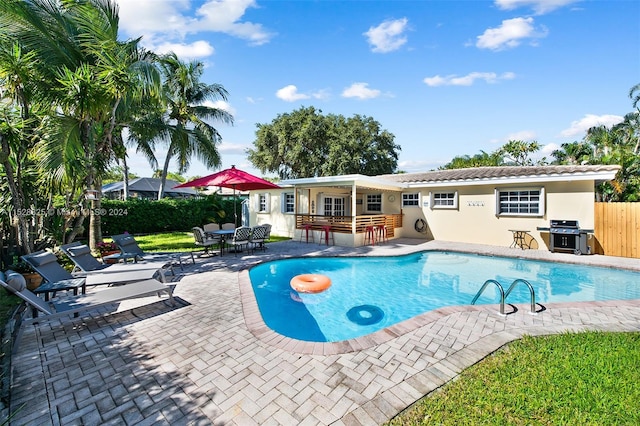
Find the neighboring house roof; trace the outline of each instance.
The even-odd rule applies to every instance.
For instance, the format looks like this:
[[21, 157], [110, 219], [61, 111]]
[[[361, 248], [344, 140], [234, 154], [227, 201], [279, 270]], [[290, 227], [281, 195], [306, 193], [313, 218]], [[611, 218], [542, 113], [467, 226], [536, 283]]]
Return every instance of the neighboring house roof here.
[[[159, 190], [161, 179], [157, 178], [136, 178], [129, 181], [129, 192], [148, 193], [153, 193], [157, 194]], [[165, 185], [165, 194], [168, 196], [173, 196], [186, 197], [199, 195], [197, 191], [191, 188], [173, 188], [181, 183], [173, 180], [167, 179]], [[122, 181], [104, 185], [103, 185], [102, 190], [103, 194], [123, 191], [124, 186], [124, 182]]]
[[620, 168], [620, 165], [551, 165], [547, 166], [506, 166], [484, 167], [431, 171], [415, 173], [392, 174], [376, 176], [353, 175], [331, 176], [285, 180], [281, 182], [281, 186], [339, 186], [346, 187], [354, 184], [358, 187], [398, 191], [406, 188], [447, 186], [456, 185], [484, 185], [490, 183], [526, 183], [560, 181], [575, 181], [592, 180], [597, 182], [613, 179]]

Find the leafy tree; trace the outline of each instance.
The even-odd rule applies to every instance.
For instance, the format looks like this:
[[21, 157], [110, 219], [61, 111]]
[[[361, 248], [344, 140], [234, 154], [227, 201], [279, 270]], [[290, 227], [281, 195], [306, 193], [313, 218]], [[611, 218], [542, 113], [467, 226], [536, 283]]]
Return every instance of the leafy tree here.
[[451, 161], [438, 169], [450, 169], [469, 168], [478, 167], [499, 166], [504, 165], [504, 160], [502, 155], [497, 151], [489, 154], [482, 150], [481, 153], [473, 156], [465, 155], [456, 157]]
[[294, 112], [279, 114], [270, 124], [257, 124], [255, 148], [248, 150], [248, 160], [262, 172], [276, 172], [281, 179], [350, 174], [374, 175], [392, 173], [396, 170], [400, 146], [394, 143], [395, 136], [386, 130], [382, 129], [380, 124], [372, 118], [358, 115], [348, 118], [335, 114], [324, 115], [313, 107], [302, 107]]
[[553, 151], [551, 155], [555, 158], [554, 163], [559, 164], [577, 165], [590, 163], [589, 162], [593, 156], [593, 147], [587, 143], [574, 141], [569, 143], [563, 143], [560, 149]]
[[162, 199], [170, 161], [174, 156], [178, 160], [178, 173], [187, 172], [191, 157], [195, 155], [208, 167], [219, 167], [221, 163], [219, 153], [216, 145], [221, 141], [221, 137], [216, 128], [211, 125], [206, 121], [221, 121], [229, 124], [233, 124], [233, 117], [225, 110], [204, 105], [205, 101], [227, 100], [228, 94], [225, 88], [219, 84], [212, 84], [208, 85], [200, 81], [204, 67], [203, 63], [196, 61], [187, 63], [180, 61], [173, 52], [160, 58], [160, 64], [164, 78], [163, 91], [163, 100], [166, 110], [162, 121], [164, 125], [159, 130], [159, 138], [168, 142], [168, 150], [160, 177], [162, 181], [157, 199]]
[[544, 164], [546, 160], [544, 158], [536, 162], [531, 159], [530, 155], [540, 150], [541, 148], [540, 144], [535, 141], [528, 142], [520, 140], [510, 140], [498, 150], [498, 153], [504, 156], [506, 161], [505, 161], [507, 165], [525, 166], [531, 166], [535, 164]]
[[[48, 172], [48, 180], [69, 181], [78, 191], [79, 202], [86, 203], [82, 197], [83, 189], [99, 191], [103, 172], [114, 159], [114, 148], [118, 143], [118, 135], [125, 117], [123, 107], [132, 96], [145, 94], [144, 85], [151, 86], [160, 81], [154, 76], [154, 68], [138, 46], [138, 40], [123, 42], [117, 41], [118, 25], [118, 8], [111, 0], [91, 0], [75, 2], [55, 2], [47, 0], [5, 1], [0, 3], [0, 29], [3, 42], [17, 43], [24, 52], [34, 57], [31, 63], [35, 69], [32, 80], [37, 103], [48, 110], [39, 128], [37, 152], [41, 167]], [[92, 248], [101, 238], [100, 216], [94, 213], [100, 208], [100, 198], [91, 201], [89, 242]], [[82, 182], [82, 186], [75, 186], [78, 181]], [[30, 139], [37, 135], [29, 134]], [[88, 210], [81, 209], [82, 214]]]

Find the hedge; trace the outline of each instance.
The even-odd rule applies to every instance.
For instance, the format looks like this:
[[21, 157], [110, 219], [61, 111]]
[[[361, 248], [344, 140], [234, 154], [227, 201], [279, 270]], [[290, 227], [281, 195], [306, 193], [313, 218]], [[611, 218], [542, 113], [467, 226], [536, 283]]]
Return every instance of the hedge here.
[[[101, 216], [102, 224], [102, 233], [106, 236], [120, 234], [126, 231], [133, 234], [143, 234], [176, 231], [190, 231], [192, 227], [213, 222], [217, 223], [234, 222], [234, 200], [223, 199], [214, 194], [205, 198], [191, 199], [180, 199], [144, 200], [133, 199], [125, 201], [117, 200], [102, 200]], [[241, 200], [237, 200], [236, 204], [239, 221], [241, 216]]]

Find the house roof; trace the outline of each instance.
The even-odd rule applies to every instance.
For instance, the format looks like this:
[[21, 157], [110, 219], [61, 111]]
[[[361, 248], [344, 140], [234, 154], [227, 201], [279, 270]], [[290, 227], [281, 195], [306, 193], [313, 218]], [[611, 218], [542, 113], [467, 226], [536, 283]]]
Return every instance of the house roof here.
[[[153, 192], [157, 193], [159, 190], [161, 179], [157, 178], [137, 178], [129, 180], [129, 191], [142, 192]], [[165, 193], [174, 193], [184, 195], [198, 195], [197, 191], [191, 188], [173, 188], [181, 183], [170, 179], [167, 179], [165, 186]], [[105, 185], [102, 186], [102, 193], [118, 192], [123, 190], [124, 182], [120, 181]]]
[[593, 180], [597, 181], [612, 180], [621, 166], [615, 165], [549, 165], [547, 166], [508, 166], [482, 167], [433, 171], [417, 173], [396, 174], [379, 176], [379, 178], [405, 184], [409, 187], [429, 185], [430, 186], [441, 186], [454, 184], [477, 185], [491, 183], [511, 183], [515, 181], [523, 183], [532, 182]]
[[285, 180], [281, 182], [281, 186], [341, 186], [345, 187], [353, 185], [362, 188], [366, 188], [401, 191], [406, 188], [422, 187], [427, 186], [432, 187], [458, 185], [479, 185], [509, 183], [507, 184], [560, 181], [577, 181], [592, 180], [597, 182], [614, 179], [620, 165], [549, 165], [547, 166], [506, 166], [484, 167], [431, 171], [415, 173], [391, 174], [376, 176], [365, 176], [359, 174]]

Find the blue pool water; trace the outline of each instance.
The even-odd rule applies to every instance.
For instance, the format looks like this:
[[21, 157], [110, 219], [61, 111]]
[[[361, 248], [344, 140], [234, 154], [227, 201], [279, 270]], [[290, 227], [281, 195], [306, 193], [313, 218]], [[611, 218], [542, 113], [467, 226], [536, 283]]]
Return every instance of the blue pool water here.
[[[263, 320], [274, 331], [295, 339], [318, 342], [334, 342], [366, 335], [426, 312], [446, 306], [468, 305], [486, 280], [496, 279], [506, 290], [515, 279], [525, 279], [533, 285], [538, 303], [632, 299], [640, 299], [640, 272], [518, 259], [448, 252], [434, 252], [430, 251], [395, 257], [345, 257], [288, 259], [263, 263], [251, 269], [249, 275]], [[300, 294], [291, 289], [289, 280], [298, 274], [326, 274], [332, 281], [331, 287], [324, 292], [316, 294]], [[526, 285], [518, 285], [507, 299], [507, 303], [530, 303], [530, 294]], [[489, 285], [475, 304], [499, 303], [499, 293], [495, 285]]]

